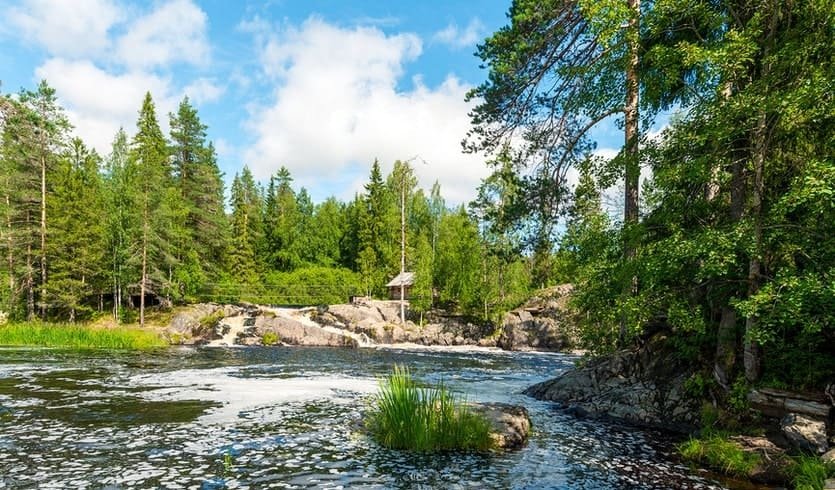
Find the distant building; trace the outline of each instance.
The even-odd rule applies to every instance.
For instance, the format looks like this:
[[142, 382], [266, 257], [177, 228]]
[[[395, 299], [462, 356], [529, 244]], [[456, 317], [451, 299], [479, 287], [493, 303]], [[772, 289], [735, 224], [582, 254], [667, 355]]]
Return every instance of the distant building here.
[[401, 296], [401, 284], [404, 288], [404, 299], [410, 299], [411, 295], [411, 290], [414, 284], [414, 272], [405, 272], [400, 274], [399, 274], [386, 285], [389, 291], [389, 298], [393, 300], [399, 300]]

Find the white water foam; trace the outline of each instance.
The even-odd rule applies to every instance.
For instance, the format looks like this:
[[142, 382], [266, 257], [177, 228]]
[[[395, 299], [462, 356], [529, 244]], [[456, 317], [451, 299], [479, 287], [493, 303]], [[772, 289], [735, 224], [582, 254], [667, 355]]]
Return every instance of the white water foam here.
[[206, 344], [209, 347], [231, 347], [235, 345], [239, 334], [243, 333], [247, 328], [244, 324], [246, 317], [242, 316], [234, 316], [225, 318], [221, 321], [221, 325], [225, 325], [229, 327], [228, 331], [219, 339], [213, 340]]
[[221, 403], [220, 407], [211, 410], [200, 418], [200, 422], [224, 424], [239, 420], [241, 412], [289, 403], [319, 400], [327, 400], [334, 403], [352, 403], [357, 397], [373, 393], [378, 385], [376, 380], [371, 378], [353, 378], [337, 376], [297, 377], [288, 378], [240, 377], [236, 368], [215, 368], [211, 369], [187, 369], [164, 373], [134, 376], [128, 382], [135, 387], [150, 388], [141, 395], [150, 400], [168, 401], [199, 400]]

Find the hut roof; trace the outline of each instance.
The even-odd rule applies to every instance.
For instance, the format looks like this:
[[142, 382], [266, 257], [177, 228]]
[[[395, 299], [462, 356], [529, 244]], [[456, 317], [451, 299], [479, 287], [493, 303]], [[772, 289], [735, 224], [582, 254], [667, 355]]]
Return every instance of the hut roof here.
[[406, 286], [412, 286], [414, 283], [414, 272], [403, 272], [392, 279], [385, 287], [400, 287], [401, 285]]

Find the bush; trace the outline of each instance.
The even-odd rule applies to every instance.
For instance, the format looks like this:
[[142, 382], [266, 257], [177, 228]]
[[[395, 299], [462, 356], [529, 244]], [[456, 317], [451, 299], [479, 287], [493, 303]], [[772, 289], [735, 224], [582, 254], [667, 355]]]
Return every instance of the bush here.
[[464, 399], [454, 396], [444, 385], [421, 387], [414, 381], [408, 369], [395, 366], [393, 373], [382, 381], [380, 391], [374, 400], [375, 405], [367, 424], [374, 439], [385, 447], [423, 452], [454, 450], [486, 450], [492, 447], [490, 424], [482, 415], [474, 413], [466, 404]]
[[277, 333], [270, 331], [263, 333], [262, 340], [262, 344], [265, 346], [271, 346], [276, 345], [279, 341], [279, 337]]

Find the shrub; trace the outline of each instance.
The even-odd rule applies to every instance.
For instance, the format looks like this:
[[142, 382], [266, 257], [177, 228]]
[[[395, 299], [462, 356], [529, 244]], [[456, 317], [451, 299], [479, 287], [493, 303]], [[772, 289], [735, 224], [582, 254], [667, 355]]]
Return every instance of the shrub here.
[[385, 447], [423, 452], [454, 450], [486, 450], [492, 447], [490, 424], [482, 415], [473, 412], [463, 399], [452, 394], [442, 383], [438, 386], [420, 387], [413, 379], [407, 368], [395, 366], [393, 373], [381, 382], [381, 389], [374, 401], [375, 405], [367, 424], [374, 439]]
[[262, 344], [265, 346], [271, 346], [276, 345], [279, 341], [279, 337], [277, 333], [270, 331], [268, 331], [263, 334], [262, 339]]

